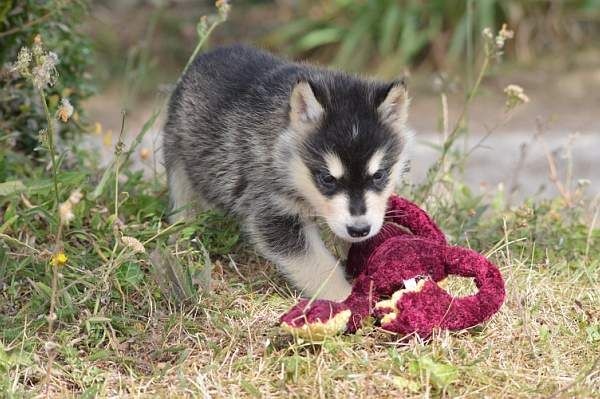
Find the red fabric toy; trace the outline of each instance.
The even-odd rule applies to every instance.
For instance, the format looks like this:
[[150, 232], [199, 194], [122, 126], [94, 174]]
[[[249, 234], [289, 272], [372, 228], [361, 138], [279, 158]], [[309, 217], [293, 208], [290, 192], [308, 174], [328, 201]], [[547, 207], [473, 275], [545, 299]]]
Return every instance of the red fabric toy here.
[[[373, 316], [385, 330], [406, 335], [415, 333], [424, 338], [429, 337], [436, 328], [454, 330], [469, 328], [485, 321], [498, 311], [505, 297], [504, 283], [499, 270], [481, 254], [465, 248], [448, 245], [442, 232], [423, 210], [405, 199], [393, 195], [389, 202], [386, 223], [379, 234], [366, 242], [352, 245], [348, 255], [347, 272], [355, 278], [351, 295], [341, 303], [324, 300], [303, 300], [282, 316], [280, 321], [284, 330], [296, 335], [311, 339], [318, 339], [341, 332], [353, 333], [360, 328], [365, 318]], [[455, 298], [436, 284], [442, 280], [449, 275], [472, 277], [479, 290], [477, 294]]]

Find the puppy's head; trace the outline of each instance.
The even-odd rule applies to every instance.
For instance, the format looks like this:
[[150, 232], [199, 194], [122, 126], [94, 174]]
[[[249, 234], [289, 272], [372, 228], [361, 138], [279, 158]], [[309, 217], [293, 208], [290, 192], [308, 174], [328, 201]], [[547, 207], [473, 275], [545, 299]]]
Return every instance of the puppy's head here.
[[289, 176], [297, 190], [309, 203], [317, 215], [323, 217], [334, 233], [341, 238], [351, 242], [357, 242], [368, 239], [378, 233], [383, 223], [388, 199], [406, 167], [409, 134], [406, 123], [409, 100], [404, 82], [380, 83], [368, 83], [352, 78], [338, 76], [327, 81], [301, 80], [292, 87], [289, 104], [289, 125], [286, 134], [288, 143], [293, 148], [289, 154]]

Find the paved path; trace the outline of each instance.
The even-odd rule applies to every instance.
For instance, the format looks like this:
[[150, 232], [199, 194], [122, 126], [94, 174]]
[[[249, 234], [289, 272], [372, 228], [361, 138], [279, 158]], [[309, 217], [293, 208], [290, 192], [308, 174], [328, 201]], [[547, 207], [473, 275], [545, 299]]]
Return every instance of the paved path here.
[[[497, 187], [502, 182], [507, 189], [516, 183], [515, 199], [536, 195], [543, 197], [555, 196], [558, 192], [548, 177], [549, 167], [542, 141], [534, 139], [538, 119], [549, 126], [541, 137], [543, 141], [554, 156], [560, 177], [564, 180], [568, 167], [568, 160], [563, 155], [573, 133], [580, 132], [572, 141], [571, 154], [573, 183], [580, 179], [589, 180], [588, 195], [596, 197], [600, 193], [600, 67], [595, 61], [572, 72], [558, 73], [552, 70], [520, 71], [512, 76], [503, 74], [487, 81], [480, 95], [476, 97], [469, 112], [469, 139], [466, 147], [471, 148], [480, 142], [491, 126], [500, 125], [470, 156], [464, 170], [464, 180], [477, 192]], [[413, 83], [410, 123], [416, 130], [416, 143], [410, 176], [410, 181], [417, 182], [422, 180], [429, 166], [437, 159], [438, 153], [426, 143], [440, 143], [439, 126], [440, 98], [422, 81]], [[106, 129], [111, 128], [116, 137], [120, 123], [120, 112], [116, 93], [93, 97], [86, 107], [92, 119], [102, 122]], [[505, 120], [503, 89], [509, 83], [522, 84], [532, 101], [518, 108], [509, 121]], [[140, 129], [150, 111], [150, 107], [138, 104], [127, 120], [129, 139]], [[448, 98], [450, 126], [459, 113], [462, 99], [458, 93]], [[134, 160], [136, 166], [150, 171], [161, 163], [155, 158], [140, 160], [139, 151]], [[148, 133], [141, 147], [151, 151], [159, 149], [156, 131]], [[112, 147], [100, 145], [104, 160], [112, 157]], [[102, 143], [101, 137], [95, 136], [90, 138], [90, 143]], [[526, 144], [526, 155], [521, 161], [523, 144]]]
[[[497, 187], [501, 182], [507, 190], [516, 186], [515, 198], [521, 198], [537, 195], [541, 197], [550, 197], [559, 194], [549, 178], [549, 166], [546, 153], [550, 152], [555, 160], [559, 177], [565, 183], [569, 166], [569, 158], [566, 150], [571, 142], [572, 185], [577, 184], [577, 180], [589, 180], [588, 194], [594, 196], [600, 194], [600, 132], [579, 133], [573, 138], [570, 131], [555, 131], [545, 133], [542, 138], [536, 139], [534, 132], [523, 131], [497, 132], [486, 138], [481, 132], [473, 132], [467, 141], [467, 148], [477, 147], [471, 154], [465, 166], [464, 181], [477, 192]], [[428, 168], [437, 158], [439, 153], [427, 143], [439, 143], [439, 134], [423, 133], [418, 138], [412, 163], [410, 177], [413, 182], [418, 182], [423, 179]], [[459, 145], [463, 146], [464, 140], [459, 140]], [[544, 150], [544, 144], [548, 150]]]

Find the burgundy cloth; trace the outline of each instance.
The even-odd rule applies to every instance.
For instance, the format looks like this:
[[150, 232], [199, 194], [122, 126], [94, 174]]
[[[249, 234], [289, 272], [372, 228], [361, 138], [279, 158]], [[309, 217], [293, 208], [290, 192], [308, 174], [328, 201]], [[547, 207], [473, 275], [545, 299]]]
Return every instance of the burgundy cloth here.
[[348, 258], [346, 266], [347, 273], [352, 277], [356, 277], [365, 269], [369, 257], [377, 247], [392, 237], [411, 235], [427, 238], [434, 242], [447, 243], [444, 234], [425, 212], [412, 202], [394, 195], [389, 200], [385, 219], [385, 223], [378, 235], [364, 242], [352, 245], [348, 254]]
[[[397, 316], [390, 322], [381, 324], [383, 329], [403, 334], [415, 333], [424, 338], [429, 337], [435, 328], [458, 330], [474, 326], [488, 319], [500, 308], [505, 296], [504, 283], [499, 270], [481, 254], [465, 248], [449, 246], [442, 232], [422, 209], [401, 197], [393, 196], [389, 202], [385, 225], [377, 236], [363, 243], [353, 245], [349, 251], [347, 267], [349, 274], [356, 276], [350, 296], [340, 303], [322, 300], [315, 301], [307, 309], [307, 301], [302, 301], [282, 317], [280, 321], [294, 320], [294, 327], [316, 320], [325, 321], [342, 310], [351, 309], [352, 315], [347, 326], [347, 332], [355, 332], [362, 324], [364, 318], [372, 315], [379, 318], [392, 309], [375, 309], [375, 303], [390, 298], [394, 292], [404, 288], [404, 280], [424, 278], [428, 280], [420, 292], [407, 292], [396, 302]], [[459, 298], [453, 297], [435, 283], [451, 274], [473, 278], [479, 291], [475, 294]]]
[[310, 305], [309, 300], [303, 299], [289, 311], [281, 317], [280, 322], [284, 322], [293, 327], [300, 327], [306, 322], [311, 323], [319, 321], [325, 322], [340, 312], [349, 309], [342, 303], [338, 303], [326, 300], [316, 300]]

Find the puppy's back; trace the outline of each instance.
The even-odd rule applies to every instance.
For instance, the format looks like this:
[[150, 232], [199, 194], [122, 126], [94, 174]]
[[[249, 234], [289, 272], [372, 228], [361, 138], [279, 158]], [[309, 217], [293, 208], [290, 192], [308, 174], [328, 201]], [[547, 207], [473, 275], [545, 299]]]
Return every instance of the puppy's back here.
[[[298, 64], [288, 63], [265, 52], [241, 44], [216, 49], [198, 56], [181, 79], [171, 97], [167, 119], [164, 130], [163, 145], [165, 164], [168, 172], [178, 167], [184, 169], [195, 191], [201, 190], [207, 202], [227, 210], [235, 206], [235, 196], [239, 194], [242, 186], [250, 185], [253, 179], [260, 178], [260, 168], [270, 156], [269, 147], [273, 145], [275, 136], [283, 129], [286, 119], [286, 103], [291, 80], [300, 68]], [[249, 169], [253, 169], [253, 175], [245, 172]]]

